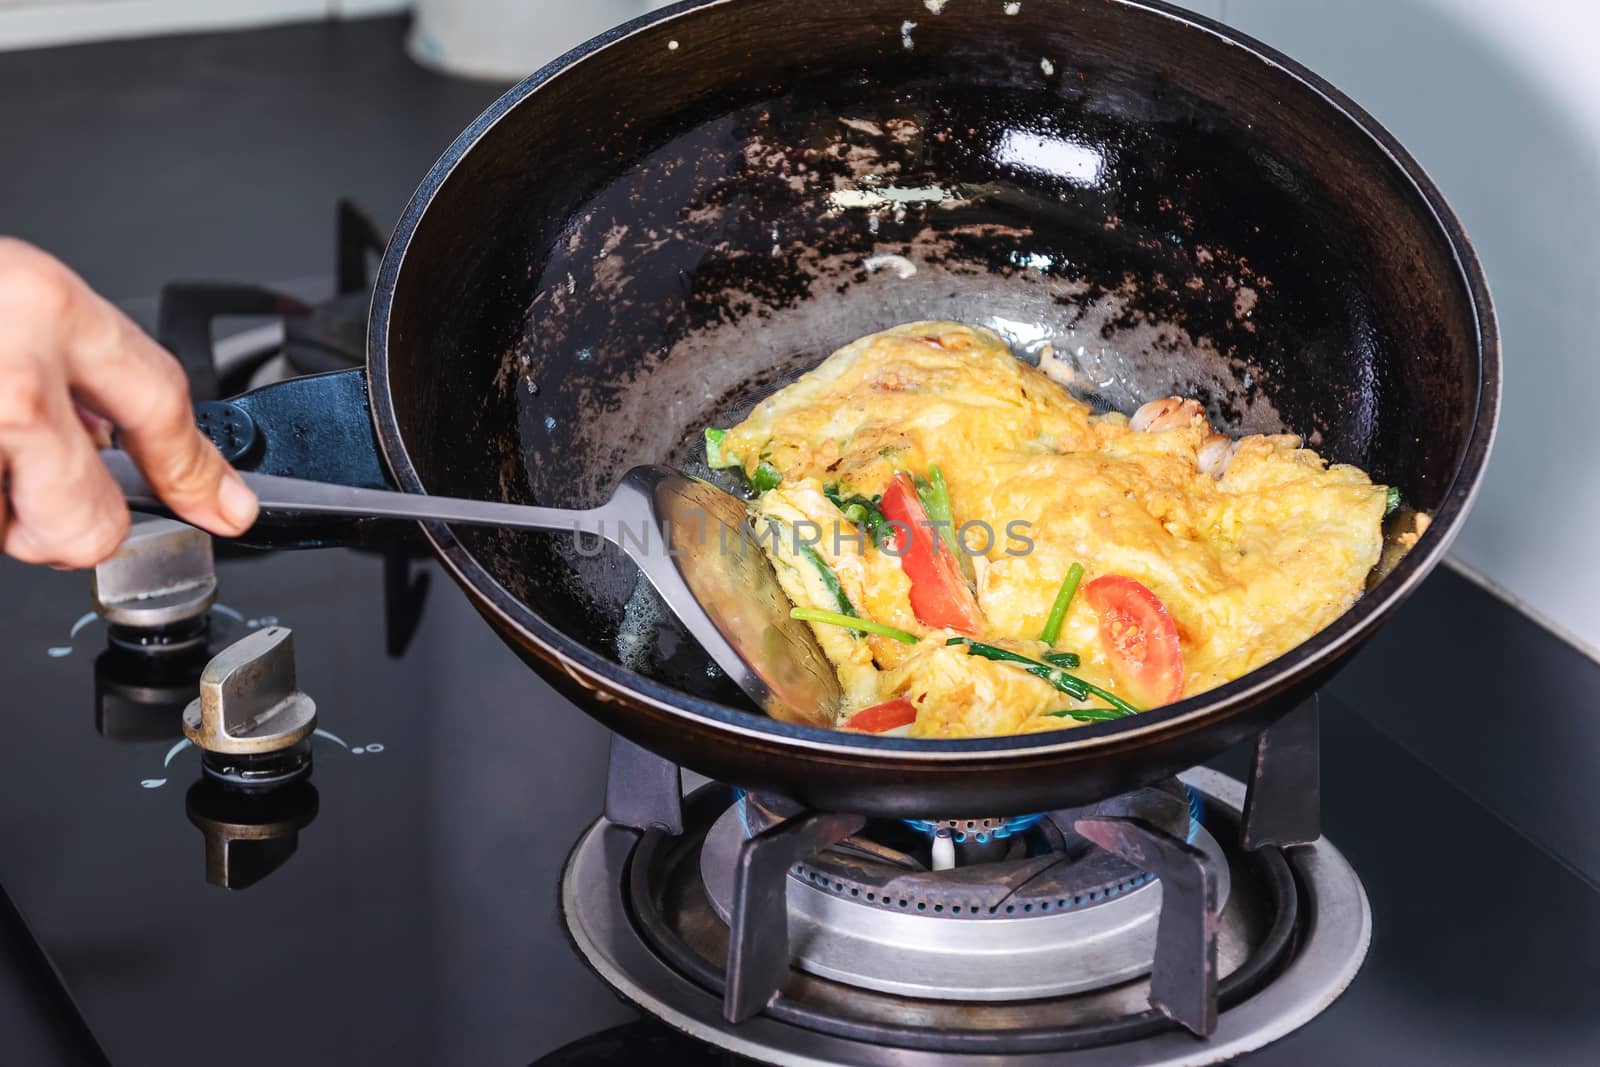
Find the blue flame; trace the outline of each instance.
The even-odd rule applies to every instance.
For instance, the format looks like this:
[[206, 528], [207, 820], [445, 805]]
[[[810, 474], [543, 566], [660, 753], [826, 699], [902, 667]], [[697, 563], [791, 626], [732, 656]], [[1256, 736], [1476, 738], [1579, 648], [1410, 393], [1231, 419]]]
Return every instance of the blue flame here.
[[[954, 836], [956, 843], [965, 843], [969, 838], [979, 845], [992, 840], [1002, 840], [1030, 830], [1044, 818], [1044, 813], [1006, 818], [1000, 825], [989, 830], [956, 830]], [[1186, 842], [1193, 843], [1202, 825], [1204, 810], [1203, 796], [1194, 787], [1184, 783], [1189, 815]], [[753, 836], [746, 803], [747, 791], [735, 788], [732, 792], [740, 823], [746, 837]], [[915, 830], [932, 837], [938, 827], [934, 821], [921, 819], [903, 819], [905, 824]]]
[[742, 830], [747, 839], [754, 836], [749, 822], [748, 807], [746, 802], [747, 792], [736, 787], [733, 791], [734, 804]]

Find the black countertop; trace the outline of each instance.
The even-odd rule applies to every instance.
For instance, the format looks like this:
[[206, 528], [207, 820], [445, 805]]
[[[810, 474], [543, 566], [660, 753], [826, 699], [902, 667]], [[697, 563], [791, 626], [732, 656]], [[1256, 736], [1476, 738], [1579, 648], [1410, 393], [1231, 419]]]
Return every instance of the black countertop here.
[[[1251, 1060], [1263, 1064], [1348, 1063], [1351, 1049], [1379, 1062], [1592, 1063], [1600, 1059], [1600, 1025], [1590, 1021], [1600, 959], [1600, 838], [1591, 829], [1599, 806], [1600, 666], [1449, 569], [1440, 569], [1332, 686], [1327, 704], [1328, 830], [1366, 879], [1378, 912], [1374, 955], [1348, 995], [1314, 1025]], [[1, 228], [54, 250], [114, 299], [147, 309], [162, 282], [182, 278], [326, 286], [332, 275], [331, 221], [336, 198], [353, 197], [381, 220], [392, 219], [439, 151], [502, 87], [430, 75], [403, 57], [401, 20], [386, 19], [0, 54]], [[448, 1003], [484, 1028], [517, 1027], [516, 998], [556, 996], [569, 1025], [516, 1042], [529, 1059], [629, 1013], [572, 960], [553, 994], [514, 966], [519, 957], [571, 952], [551, 920], [558, 856], [599, 806], [605, 733], [556, 699], [500, 649], [486, 692], [551, 710], [568, 750], [560, 798], [524, 796], [559, 843], [532, 869], [510, 864], [497, 852], [462, 852], [462, 870], [479, 872], [441, 890], [463, 909], [499, 908], [503, 943], [464, 921], [459, 937], [432, 940], [441, 974], [505, 968], [507, 996], [494, 1004]], [[23, 1063], [79, 1062], [96, 1054], [42, 957], [15, 912], [0, 905], [0, 1061]], [[472, 735], [425, 730], [414, 739], [440, 753], [454, 797], [500, 810], [498, 846], [509, 855], [542, 839], [490, 784], [517, 778], [518, 751], [546, 740], [526, 716], [475, 716]], [[36, 613], [51, 613], [76, 577], [40, 574], [0, 560], [0, 620], [20, 639]], [[432, 639], [475, 649], [495, 642], [439, 574], [434, 596], [449, 606]], [[400, 674], [368, 691], [359, 678], [336, 682], [346, 702], [424, 688], [442, 704], [454, 695], [442, 677]], [[493, 892], [503, 869], [526, 884], [528, 929], [516, 933], [516, 904]], [[1379, 839], [1360, 838], [1378, 812], [1399, 826]], [[498, 769], [474, 765], [468, 743], [501, 753]], [[0, 644], [0, 667], [8, 677], [21, 643]], [[499, 1044], [485, 1040], [454, 1060], [475, 1063]], [[27, 712], [8, 696], [0, 699], [7, 717]], [[1374, 1054], [1372, 1027], [1392, 1033]], [[0, 870], [12, 838], [0, 833]], [[341, 608], [359, 626], [361, 604]], [[448, 982], [429, 985], [447, 1003]], [[417, 1062], [438, 1062], [420, 1045]]]

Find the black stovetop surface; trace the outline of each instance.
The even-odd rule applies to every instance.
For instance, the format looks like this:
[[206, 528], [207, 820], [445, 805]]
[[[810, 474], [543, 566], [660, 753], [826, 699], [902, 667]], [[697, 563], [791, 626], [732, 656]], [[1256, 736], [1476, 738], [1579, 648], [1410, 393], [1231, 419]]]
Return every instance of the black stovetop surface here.
[[[374, 557], [333, 550], [222, 561], [221, 600], [248, 620], [274, 616], [295, 630], [301, 683], [318, 701], [322, 727], [362, 754], [317, 741], [318, 812], [281, 868], [239, 893], [206, 884], [202, 837], [185, 812], [185, 794], [200, 772], [192, 749], [162, 764], [173, 742], [116, 743], [96, 733], [93, 660], [106, 641], [98, 621], [68, 636], [89, 605], [86, 577], [0, 563], [0, 1063], [235, 1064], [464, 1064], [722, 1062], [722, 1058], [641, 1018], [580, 964], [557, 917], [557, 879], [568, 849], [601, 808], [607, 734], [524, 669], [438, 571], [408, 654], [385, 654], [382, 564]], [[1325, 828], [1365, 880], [1375, 916], [1373, 950], [1348, 993], [1305, 1029], [1248, 1059], [1252, 1067], [1376, 1064], [1594, 1064], [1600, 1056], [1600, 708], [1600, 667], [1455, 573], [1441, 569], [1331, 686], [1323, 701]], [[423, 73], [402, 57], [399, 19], [60, 48], [0, 56], [0, 98], [28, 99], [29, 107], [0, 108], [0, 141], [28, 166], [0, 168], [0, 227], [56, 250], [148, 324], [161, 283], [182, 278], [286, 284], [327, 295], [332, 204], [343, 195], [390, 219], [441, 149], [500, 88]], [[1220, 762], [1239, 774], [1243, 752]]]
[[[166, 739], [120, 743], [96, 732], [94, 660], [107, 641], [98, 619], [70, 635], [88, 607], [87, 577], [0, 562], [0, 661], [4, 676], [0, 881], [88, 1029], [112, 1063], [201, 1064], [224, 1052], [230, 1064], [529, 1064], [578, 1042], [563, 1062], [637, 1062], [663, 1054], [721, 1059], [649, 1022], [610, 1032], [639, 1018], [579, 962], [557, 917], [557, 880], [568, 849], [601, 808], [608, 735], [533, 676], [494, 636], [443, 574], [426, 564], [432, 582], [410, 650], [397, 659], [385, 654], [382, 561], [371, 555], [324, 551], [250, 556], [219, 562], [221, 619], [233, 633], [272, 617], [295, 630], [300, 685], [317, 700], [324, 737], [316, 743], [317, 814], [282, 867], [236, 892], [206, 883], [203, 837], [185, 813], [186, 793], [201, 774], [195, 752]], [[1505, 738], [1530, 728], [1523, 701], [1498, 700], [1494, 732], [1477, 731], [1464, 710], [1452, 729], [1501, 761], [1493, 782], [1450, 782], [1449, 746], [1420, 754], [1397, 743], [1421, 713], [1385, 691], [1385, 673], [1399, 655], [1426, 673], [1436, 653], [1466, 671], [1444, 619], [1519, 662], [1566, 650], [1451, 572], [1439, 573], [1324, 700], [1325, 828], [1365, 880], [1376, 916], [1373, 952], [1349, 992], [1311, 1026], [1249, 1059], [1252, 1064], [1597, 1062], [1600, 1022], [1593, 1009], [1600, 973], [1600, 900], [1584, 855], [1553, 855], [1512, 824], [1544, 808], [1578, 768], [1577, 753], [1544, 770], [1519, 764]], [[1485, 799], [1525, 789], [1528, 804], [1492, 811]]]

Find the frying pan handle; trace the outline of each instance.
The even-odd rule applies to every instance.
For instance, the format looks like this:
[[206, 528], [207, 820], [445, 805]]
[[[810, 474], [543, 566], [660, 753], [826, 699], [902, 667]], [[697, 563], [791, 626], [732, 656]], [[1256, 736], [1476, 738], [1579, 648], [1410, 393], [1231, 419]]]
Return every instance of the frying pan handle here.
[[[365, 369], [354, 369], [287, 379], [226, 400], [202, 402], [194, 408], [198, 425], [238, 470], [372, 489], [395, 489], [385, 469], [374, 433]], [[255, 527], [236, 540], [245, 545], [267, 548], [299, 548], [391, 544], [416, 532], [411, 524], [381, 523], [370, 520], [308, 514], [264, 514]]]

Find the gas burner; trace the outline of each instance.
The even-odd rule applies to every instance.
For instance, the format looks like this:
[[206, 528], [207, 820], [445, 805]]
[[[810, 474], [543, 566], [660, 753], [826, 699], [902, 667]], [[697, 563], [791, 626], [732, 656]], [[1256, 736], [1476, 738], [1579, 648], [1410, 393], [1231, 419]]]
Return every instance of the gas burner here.
[[[1199, 845], [1219, 869], [1219, 903], [1228, 899], [1229, 875], [1219, 844], [1191, 816], [1187, 790], [1175, 780], [1086, 808], [1029, 817], [1030, 829], [992, 837], [997, 820], [942, 820], [933, 838], [902, 822], [876, 822], [791, 868], [787, 896], [793, 967], [859, 988], [934, 1000], [1019, 1001], [1099, 989], [1149, 973], [1154, 961], [1162, 892], [1150, 874], [1083, 837], [1074, 827], [1080, 818], [1134, 818]], [[713, 824], [699, 847], [699, 873], [709, 905], [723, 923], [731, 922], [735, 866], [742, 841], [781, 822], [777, 804], [741, 795]], [[714, 942], [689, 943], [684, 932], [704, 929], [704, 916], [665, 913], [637, 900], [659, 940], [676, 942], [667, 952], [678, 956], [683, 948], [716, 954]], [[972, 849], [955, 867], [940, 864], [940, 841], [954, 840], [955, 827], [963, 828]]]
[[1040, 814], [998, 818], [926, 820], [922, 819], [908, 819], [903, 821], [909, 826], [934, 838], [949, 836], [955, 844], [965, 844], [969, 842], [979, 845], [984, 845], [995, 839], [1004, 839], [1026, 831], [1038, 824], [1045, 816]]
[[[800, 947], [779, 991], [756, 1017], [730, 1023], [723, 1011], [730, 929], [714, 901], [723, 891], [702, 875], [723, 839], [743, 835], [735, 812], [741, 802], [723, 786], [704, 786], [685, 801], [685, 833], [639, 832], [599, 819], [573, 849], [562, 882], [563, 917], [588, 964], [626, 997], [684, 1032], [739, 1054], [768, 1062], [923, 1065], [987, 1062], [996, 1053], [1026, 1062], [1107, 1065], [1211, 1065], [1254, 1050], [1309, 1022], [1347, 986], [1363, 960], [1371, 932], [1365, 891], [1341, 854], [1324, 840], [1286, 851], [1237, 845], [1245, 789], [1236, 781], [1203, 769], [1187, 772], [1182, 779], [1204, 799], [1204, 819], [1195, 840], [1222, 865], [1230, 890], [1218, 924], [1219, 1011], [1210, 1036], [1200, 1042], [1149, 1006], [1149, 979], [1105, 979], [1073, 993], [1039, 995], [1040, 970], [1061, 974], [1136, 938], [1150, 901], [1163, 892], [1159, 882], [1067, 909], [999, 919], [981, 905], [977, 916], [915, 911], [914, 890], [865, 904], [829, 883], [827, 894], [791, 868], [787, 881], [791, 943]], [[827, 914], [863, 919], [850, 928], [876, 939], [874, 974], [900, 974], [912, 986], [927, 976], [931, 960], [957, 960], [986, 942], [1018, 994], [1001, 1002], [979, 995], [952, 1001], [946, 988], [935, 994], [875, 989], [861, 984], [860, 976], [825, 976], [802, 962], [814, 936], [809, 900], [842, 905]], [[1158, 810], [1166, 821], [1188, 816], [1188, 797], [1170, 783], [1108, 802], [1101, 813]], [[1091, 813], [1051, 813], [1038, 828], [1068, 872], [1095, 852], [1062, 829]], [[808, 867], [837, 864], [864, 873], [887, 860], [826, 848]], [[1067, 949], [1074, 923], [1092, 919], [1074, 961]], [[905, 869], [912, 885], [938, 872]]]
[[364, 278], [360, 289], [342, 292], [329, 300], [312, 307], [304, 314], [285, 317], [283, 355], [288, 370], [294, 374], [312, 374], [363, 366], [366, 358], [367, 318], [371, 295]]
[[[192, 398], [198, 402], [211, 402], [281, 378], [361, 367], [365, 363], [367, 318], [371, 287], [369, 259], [382, 254], [386, 238], [370, 216], [348, 201], [340, 200], [336, 212], [336, 296], [313, 305], [289, 294], [243, 283], [171, 283], [162, 290], [155, 338], [178, 358], [189, 379]], [[213, 322], [218, 318], [277, 319], [282, 321], [238, 333], [219, 341], [213, 339]]]
[[1053, 1064], [1197, 1066], [1224, 1061], [1281, 1037], [1326, 1008], [1356, 975], [1370, 940], [1370, 913], [1360, 881], [1319, 830], [1318, 712], [1315, 697], [1260, 735], [1249, 788], [1204, 768], [1081, 808], [1018, 819], [868, 820], [708, 784], [683, 798], [679, 769], [622, 738], [614, 738], [604, 817], [591, 826], [569, 856], [562, 887], [563, 918], [584, 959], [613, 987], [672, 1026], [733, 1052], [778, 1063], [940, 1064], [978, 1062], [1000, 1055]]

